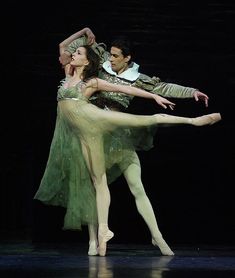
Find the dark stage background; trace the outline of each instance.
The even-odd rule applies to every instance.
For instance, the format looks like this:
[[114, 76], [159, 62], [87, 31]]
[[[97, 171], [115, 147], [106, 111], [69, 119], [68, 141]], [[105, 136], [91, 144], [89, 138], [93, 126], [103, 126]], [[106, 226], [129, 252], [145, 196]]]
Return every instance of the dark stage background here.
[[[142, 164], [142, 177], [145, 188], [154, 208], [160, 229], [170, 244], [215, 245], [219, 244], [234, 245], [234, 199], [233, 195], [235, 158], [234, 153], [234, 114], [235, 97], [234, 66], [235, 62], [234, 35], [235, 6], [234, 1], [183, 1], [142, 1], [138, 0], [122, 1], [117, 0], [96, 2], [82, 1], [54, 4], [50, 6], [45, 2], [24, 3], [16, 1], [9, 2], [6, 12], [7, 18], [1, 25], [6, 28], [2, 45], [3, 76], [2, 107], [2, 126], [1, 130], [2, 146], [0, 202], [0, 229], [2, 239], [31, 239], [35, 242], [82, 242], [88, 239], [86, 228], [81, 232], [65, 232], [61, 230], [64, 212], [61, 208], [47, 207], [32, 199], [37, 189], [44, 171], [53, 134], [56, 114], [56, 96], [58, 83], [63, 76], [63, 72], [58, 61], [58, 44], [71, 34], [88, 25], [96, 35], [97, 41], [109, 43], [115, 35], [126, 34], [133, 40], [136, 50], [134, 59], [140, 66], [140, 73], [159, 76], [163, 81], [198, 88], [210, 96], [209, 107], [205, 108], [202, 103], [197, 103], [193, 100], [174, 100], [177, 105], [174, 112], [168, 111], [168, 113], [184, 116], [193, 116], [220, 111], [224, 120], [215, 125], [197, 128], [189, 126], [160, 127], [155, 140], [155, 146], [150, 152], [140, 152], [139, 156]], [[137, 212], [134, 201], [123, 178], [121, 177], [110, 187], [112, 200], [110, 210], [110, 228], [116, 233], [112, 243], [150, 243], [150, 234], [141, 217]], [[163, 111], [148, 100], [135, 98], [129, 110], [139, 114], [150, 114]]]

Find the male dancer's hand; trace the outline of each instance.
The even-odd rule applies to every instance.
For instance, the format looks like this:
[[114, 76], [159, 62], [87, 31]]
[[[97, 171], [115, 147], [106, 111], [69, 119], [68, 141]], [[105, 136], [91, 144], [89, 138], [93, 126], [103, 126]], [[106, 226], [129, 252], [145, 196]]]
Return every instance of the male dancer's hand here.
[[196, 90], [193, 94], [194, 99], [197, 101], [201, 100], [205, 102], [205, 106], [208, 107], [208, 103], [209, 97], [205, 94], [197, 90], [197, 92]]

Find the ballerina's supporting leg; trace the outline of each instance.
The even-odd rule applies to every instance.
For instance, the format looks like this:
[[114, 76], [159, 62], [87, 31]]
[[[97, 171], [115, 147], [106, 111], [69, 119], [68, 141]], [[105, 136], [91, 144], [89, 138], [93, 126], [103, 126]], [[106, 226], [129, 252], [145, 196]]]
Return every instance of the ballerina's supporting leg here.
[[110, 202], [110, 194], [107, 182], [105, 167], [104, 151], [103, 146], [103, 140], [102, 136], [94, 136], [86, 139], [86, 143], [82, 142], [83, 155], [86, 161], [95, 187], [96, 193], [97, 210], [99, 227], [98, 225], [98, 252], [100, 256], [105, 256], [106, 252], [107, 245], [107, 241], [111, 239], [114, 234], [109, 230], [108, 225], [108, 218]]

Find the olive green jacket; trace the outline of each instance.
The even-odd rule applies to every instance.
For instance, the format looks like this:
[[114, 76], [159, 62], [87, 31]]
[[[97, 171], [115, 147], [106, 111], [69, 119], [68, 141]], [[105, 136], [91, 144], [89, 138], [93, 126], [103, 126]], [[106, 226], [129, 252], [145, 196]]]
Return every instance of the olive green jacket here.
[[[147, 75], [138, 72], [139, 67], [136, 63], [132, 62], [127, 70], [118, 75], [112, 71], [109, 59], [110, 54], [106, 49], [106, 45], [103, 43], [94, 43], [92, 46], [93, 50], [99, 55], [100, 59], [100, 68], [99, 77], [112, 83], [129, 85], [137, 87], [145, 90], [155, 94], [158, 94], [164, 97], [173, 98], [192, 98], [194, 93], [197, 89], [189, 87], [185, 87], [177, 84], [163, 82], [157, 77], [150, 77]], [[115, 107], [119, 110], [123, 110], [129, 107], [130, 101], [134, 98], [131, 96], [116, 92], [101, 92], [95, 94], [90, 100], [100, 107], [105, 108]], [[72, 54], [79, 46], [87, 44], [85, 35], [73, 41], [66, 50]]]

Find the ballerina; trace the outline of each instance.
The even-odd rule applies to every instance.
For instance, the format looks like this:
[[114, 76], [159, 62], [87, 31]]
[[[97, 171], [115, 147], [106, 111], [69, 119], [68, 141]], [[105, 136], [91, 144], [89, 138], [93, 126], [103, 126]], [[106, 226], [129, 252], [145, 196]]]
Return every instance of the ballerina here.
[[[81, 225], [88, 225], [89, 235], [89, 254], [106, 256], [107, 243], [114, 235], [108, 226], [108, 217], [110, 202], [110, 195], [108, 187], [107, 173], [112, 174], [113, 166], [121, 160], [127, 160], [126, 165], [128, 165], [128, 151], [133, 150], [140, 146], [140, 141], [133, 137], [139, 131], [142, 147], [148, 149], [149, 140], [143, 142], [143, 138], [154, 138], [156, 126], [163, 124], [187, 124], [197, 126], [211, 125], [221, 120], [221, 113], [214, 113], [195, 118], [181, 117], [164, 114], [144, 115], [137, 115], [113, 111], [105, 111], [90, 103], [89, 98], [96, 92], [103, 91], [115, 91], [133, 96], [148, 98], [156, 101], [161, 107], [173, 109], [175, 104], [160, 96], [149, 93], [143, 90], [126, 85], [113, 84], [96, 77], [98, 73], [99, 63], [98, 55], [88, 46], [80, 46], [72, 56], [70, 64], [65, 66], [66, 78], [62, 81], [58, 91], [58, 105], [56, 125], [46, 168], [38, 190], [33, 198], [38, 199], [47, 204], [63, 206], [67, 208], [64, 223], [64, 229], [81, 229]], [[163, 254], [170, 255], [174, 254], [162, 238], [162, 242], [152, 242], [158, 245]], [[98, 240], [96, 229], [98, 224]], [[129, 136], [123, 136], [123, 132]]]

